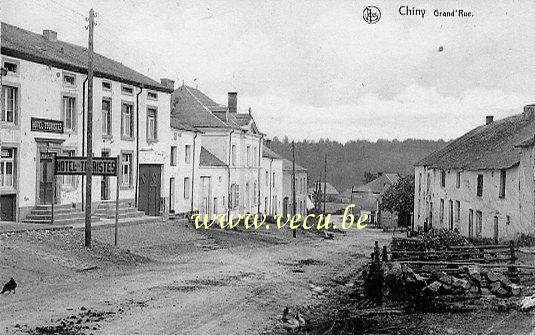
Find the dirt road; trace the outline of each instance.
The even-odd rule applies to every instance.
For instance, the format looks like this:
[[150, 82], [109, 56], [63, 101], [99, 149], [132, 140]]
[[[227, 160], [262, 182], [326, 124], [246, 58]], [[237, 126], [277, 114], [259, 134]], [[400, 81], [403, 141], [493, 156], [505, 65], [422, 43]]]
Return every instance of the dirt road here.
[[1, 280], [14, 276], [20, 283], [16, 294], [0, 296], [0, 329], [9, 334], [245, 334], [283, 332], [278, 321], [285, 306], [313, 306], [321, 301], [310, 293], [308, 282], [329, 288], [333, 282], [345, 277], [367, 258], [376, 239], [382, 244], [389, 240], [391, 234], [365, 230], [337, 234], [335, 239], [327, 240], [313, 234], [300, 232], [297, 239], [292, 239], [289, 231], [252, 232], [220, 231], [202, 232], [168, 223], [122, 227], [120, 236], [121, 250], [108, 246], [113, 236], [110, 229], [94, 230], [95, 245], [92, 252], [71, 245], [81, 242], [81, 232], [64, 232], [38, 238], [34, 235], [18, 234], [0, 239]]

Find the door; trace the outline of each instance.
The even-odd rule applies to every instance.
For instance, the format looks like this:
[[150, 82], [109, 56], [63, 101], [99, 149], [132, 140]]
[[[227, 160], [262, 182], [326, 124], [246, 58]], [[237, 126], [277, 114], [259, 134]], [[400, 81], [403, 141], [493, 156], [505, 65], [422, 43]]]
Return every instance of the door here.
[[5, 195], [1, 197], [0, 198], [0, 203], [1, 213], [0, 220], [3, 221], [15, 221], [15, 195]]
[[287, 197], [283, 198], [283, 217], [286, 218], [287, 218], [289, 211], [290, 213], [289, 206], [289, 199], [290, 198]]
[[211, 197], [212, 199], [211, 192], [211, 177], [205, 177], [207, 176], [199, 178], [201, 182], [200, 189], [200, 209], [202, 214], [206, 214], [211, 215]]
[[175, 192], [175, 178], [173, 177], [170, 178], [169, 191], [169, 211], [170, 213], [174, 213], [175, 212], [174, 210]]
[[497, 244], [498, 244], [499, 237], [499, 233], [498, 218], [496, 215], [494, 218], [494, 243]]
[[161, 165], [151, 164], [139, 164], [139, 192], [138, 209], [145, 212], [146, 215], [155, 216], [159, 216], [160, 214], [161, 171]]
[[53, 158], [53, 153], [40, 152], [40, 157], [39, 190], [39, 204], [51, 204], [53, 197], [53, 183], [54, 173]]
[[[110, 198], [110, 177], [106, 176], [102, 176], [101, 179], [101, 200], [109, 200]], [[110, 156], [110, 152], [108, 151], [102, 151], [101, 153], [102, 157], [108, 157]]]
[[472, 209], [470, 209], [469, 212], [468, 232], [468, 234], [469, 238], [473, 238], [473, 226], [474, 214]]
[[451, 199], [449, 202], [449, 229], [452, 230], [453, 230], [453, 222], [454, 216], [453, 218], [454, 209], [453, 202]]

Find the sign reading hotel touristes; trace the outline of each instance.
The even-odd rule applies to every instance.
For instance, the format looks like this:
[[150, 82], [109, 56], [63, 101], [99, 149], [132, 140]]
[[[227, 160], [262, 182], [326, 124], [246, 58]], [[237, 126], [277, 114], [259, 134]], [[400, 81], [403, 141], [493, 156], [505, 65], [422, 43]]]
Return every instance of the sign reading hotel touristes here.
[[31, 131], [44, 132], [63, 134], [64, 132], [64, 126], [63, 121], [53, 120], [49, 119], [45, 119], [32, 117], [31, 120]]
[[[85, 157], [60, 156], [56, 156], [55, 164], [55, 168], [54, 170], [56, 175], [85, 175], [87, 162]], [[93, 157], [93, 175], [106, 176], [117, 176], [118, 169], [116, 157]]]

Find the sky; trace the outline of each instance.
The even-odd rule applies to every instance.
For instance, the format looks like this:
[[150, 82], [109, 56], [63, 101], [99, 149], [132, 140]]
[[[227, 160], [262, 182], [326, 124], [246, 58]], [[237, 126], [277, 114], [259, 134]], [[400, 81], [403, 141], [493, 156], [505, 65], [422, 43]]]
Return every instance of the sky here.
[[[522, 112], [522, 107], [535, 101], [535, 5], [527, 1], [432, 1], [422, 2], [319, 0], [276, 1], [272, 0], [118, 1], [2, 0], [2, 21], [39, 33], [44, 29], [57, 30], [59, 39], [81, 45], [87, 45], [86, 17], [91, 7], [96, 11], [95, 51], [119, 61], [156, 80], [165, 77], [198, 88], [219, 103], [226, 104], [228, 91], [238, 91], [238, 110], [245, 113], [250, 107], [259, 129], [270, 137], [287, 137], [291, 140], [328, 138], [342, 142], [360, 139], [453, 139], [484, 123], [486, 114], [498, 119]], [[375, 5], [381, 12], [381, 19], [375, 24], [365, 23], [362, 10], [369, 5]], [[434, 11], [450, 11], [455, 9], [472, 13], [472, 17], [435, 17]], [[424, 17], [400, 15], [400, 6], [426, 10]]]

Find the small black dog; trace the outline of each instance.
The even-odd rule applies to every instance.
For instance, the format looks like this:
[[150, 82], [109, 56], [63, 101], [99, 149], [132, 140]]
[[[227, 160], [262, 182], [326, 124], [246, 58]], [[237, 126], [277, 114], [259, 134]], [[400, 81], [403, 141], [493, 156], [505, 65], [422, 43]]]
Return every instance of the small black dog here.
[[7, 292], [12, 293], [13, 293], [14, 295], [17, 284], [13, 278], [11, 278], [3, 287], [2, 292], [1, 290], [0, 294], [3, 294]]

